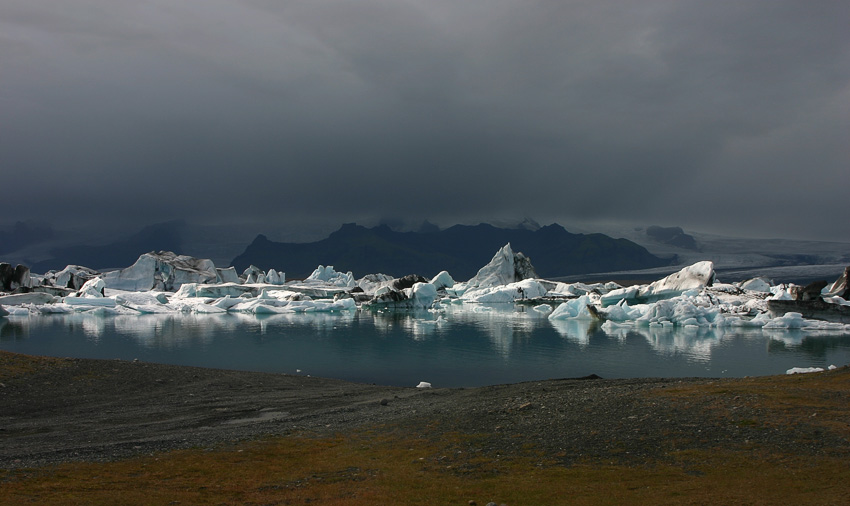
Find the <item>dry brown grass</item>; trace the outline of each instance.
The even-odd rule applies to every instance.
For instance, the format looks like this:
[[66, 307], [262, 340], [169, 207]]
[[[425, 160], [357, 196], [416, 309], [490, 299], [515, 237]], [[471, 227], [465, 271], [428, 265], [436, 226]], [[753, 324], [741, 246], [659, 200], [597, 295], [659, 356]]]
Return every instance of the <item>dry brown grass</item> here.
[[[566, 468], [556, 457], [527, 448], [520, 455], [500, 456], [470, 451], [479, 436], [473, 434], [443, 433], [437, 423], [418, 435], [401, 426], [381, 427], [331, 437], [302, 434], [223, 447], [178, 451], [109, 463], [71, 463], [33, 470], [0, 470], [0, 505], [38, 504], [43, 505], [275, 505], [300, 504], [357, 505], [390, 504], [467, 504], [472, 499], [482, 506], [490, 501], [511, 505], [544, 504], [596, 505], [601, 504], [846, 504], [850, 493], [850, 462], [846, 453], [835, 452], [815, 457], [757, 447], [670, 451], [661, 460], [629, 465], [590, 460]], [[712, 384], [659, 389], [650, 394], [684, 404], [698, 398], [709, 416], [729, 416], [730, 423], [788, 426], [816, 423], [825, 431], [850, 439], [850, 371], [846, 369], [824, 374], [717, 381]], [[24, 374], [38, 365], [26, 366], [31, 359], [0, 354], [3, 374]], [[758, 418], [733, 418], [741, 405], [757, 411]]]
[[[759, 425], [767, 427], [792, 427], [803, 425], [816, 426], [850, 440], [850, 367], [844, 367], [824, 373], [733, 379], [718, 381], [708, 385], [692, 385], [654, 390], [652, 394], [684, 402], [699, 398], [706, 400], [713, 415], [727, 418], [743, 425]], [[736, 412], [742, 406], [758, 412], [757, 418], [739, 418]]]
[[392, 430], [385, 432], [361, 432], [355, 435], [320, 438], [302, 436], [255, 442], [226, 449], [181, 451], [112, 463], [67, 464], [51, 468], [4, 474], [5, 482], [0, 485], [0, 505], [40, 504], [47, 505], [177, 504], [268, 505], [301, 504], [360, 505], [383, 504], [466, 504], [471, 499], [482, 505], [490, 501], [509, 504], [778, 504], [795, 503], [844, 504], [850, 492], [850, 467], [845, 459], [831, 457], [814, 460], [790, 455], [754, 455], [748, 452], [690, 451], [672, 455], [679, 465], [649, 463], [630, 467], [591, 462], [567, 468], [541, 458], [519, 457], [496, 459], [459, 452], [466, 435], [448, 434], [438, 443], [431, 438], [418, 438]]
[[66, 361], [66, 359], [46, 357], [40, 357], [18, 354], [0, 350], [0, 381], [8, 380], [12, 378], [30, 374], [42, 369], [49, 367], [61, 367]]

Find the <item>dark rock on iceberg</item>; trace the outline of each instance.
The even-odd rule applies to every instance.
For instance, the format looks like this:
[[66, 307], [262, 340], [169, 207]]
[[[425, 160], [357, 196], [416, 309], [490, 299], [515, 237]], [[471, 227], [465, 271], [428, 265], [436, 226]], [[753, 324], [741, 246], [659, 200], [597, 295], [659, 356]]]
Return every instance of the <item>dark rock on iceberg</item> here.
[[396, 290], [403, 290], [407, 288], [411, 288], [415, 283], [426, 283], [429, 281], [427, 279], [421, 276], [414, 274], [410, 274], [394, 280], [392, 284], [392, 288]]
[[830, 297], [837, 296], [850, 301], [850, 285], [848, 285], [848, 280], [850, 280], [850, 266], [847, 266], [841, 276], [830, 286], [825, 295]]
[[32, 288], [32, 280], [29, 268], [23, 265], [18, 265], [13, 268], [9, 263], [0, 263], [0, 291], [10, 292], [15, 291], [25, 291]]

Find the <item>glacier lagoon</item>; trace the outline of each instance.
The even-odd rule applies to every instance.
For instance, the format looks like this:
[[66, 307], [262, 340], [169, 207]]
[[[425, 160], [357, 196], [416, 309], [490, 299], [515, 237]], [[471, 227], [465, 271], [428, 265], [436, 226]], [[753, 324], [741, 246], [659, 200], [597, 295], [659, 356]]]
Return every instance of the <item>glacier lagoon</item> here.
[[244, 314], [164, 314], [107, 316], [84, 313], [0, 317], [0, 349], [19, 353], [65, 357], [135, 360], [195, 366], [308, 375], [387, 385], [414, 386], [424, 380], [436, 387], [468, 387], [544, 379], [581, 377], [593, 374], [608, 378], [649, 377], [735, 377], [781, 374], [794, 367], [823, 367], [850, 364], [850, 335], [844, 333], [814, 332], [797, 329], [659, 327], [621, 327], [608, 330], [592, 320], [554, 320], [524, 304], [481, 304], [473, 310], [449, 307], [442, 312], [361, 309], [356, 311], [264, 315]]

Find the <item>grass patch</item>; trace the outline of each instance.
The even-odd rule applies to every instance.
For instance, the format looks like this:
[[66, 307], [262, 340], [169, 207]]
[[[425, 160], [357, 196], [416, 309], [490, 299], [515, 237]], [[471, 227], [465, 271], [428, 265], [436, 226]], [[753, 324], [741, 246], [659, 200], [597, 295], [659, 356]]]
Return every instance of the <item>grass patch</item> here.
[[5, 381], [37, 372], [42, 369], [50, 367], [61, 367], [67, 364], [67, 360], [61, 358], [43, 357], [39, 357], [9, 352], [0, 350], [0, 381]]
[[248, 443], [223, 449], [180, 451], [112, 463], [67, 464], [43, 469], [6, 473], [0, 488], [0, 505], [40, 504], [45, 505], [177, 504], [262, 505], [306, 504], [353, 505], [390, 504], [467, 504], [471, 499], [482, 505], [490, 501], [509, 504], [766, 504], [815, 502], [819, 504], [842, 503], [850, 492], [850, 467], [843, 458], [805, 459], [793, 456], [755, 455], [745, 452], [688, 451], [671, 455], [677, 464], [648, 464], [631, 467], [590, 462], [566, 468], [537, 457], [497, 458], [463, 452], [468, 435], [449, 434], [439, 441], [388, 430], [318, 438], [303, 435]]
[[[850, 440], [850, 366], [828, 372], [752, 378], [730, 379], [706, 385], [690, 385], [654, 390], [649, 394], [684, 403], [698, 399], [706, 402], [707, 409], [717, 416], [727, 417], [739, 426], [790, 427], [805, 425], [822, 428]], [[734, 420], [736, 410], [744, 405], [759, 413], [758, 419], [749, 418]]]

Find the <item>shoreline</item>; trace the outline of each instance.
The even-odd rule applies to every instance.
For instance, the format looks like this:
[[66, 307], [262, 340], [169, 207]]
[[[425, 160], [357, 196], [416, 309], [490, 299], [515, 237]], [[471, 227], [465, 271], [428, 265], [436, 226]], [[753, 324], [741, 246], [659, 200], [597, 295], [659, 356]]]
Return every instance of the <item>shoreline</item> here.
[[[850, 442], [845, 434], [824, 432], [816, 420], [805, 418], [786, 429], [765, 431], [760, 423], [751, 427], [746, 421], [764, 417], [765, 407], [742, 392], [731, 396], [728, 392], [766, 383], [771, 385], [804, 384], [824, 378], [850, 386], [850, 369], [844, 367], [825, 373], [797, 377], [715, 378], [555, 379], [483, 387], [422, 389], [361, 384], [332, 379], [112, 360], [45, 358], [0, 351], [0, 469], [38, 467], [71, 461], [111, 461], [185, 448], [212, 448], [256, 439], [302, 435], [349, 434], [368, 426], [413, 433], [432, 431], [436, 424], [443, 433], [482, 434], [484, 451], [511, 453], [532, 446], [557, 457], [567, 464], [587, 458], [612, 458], [628, 461], [662, 458], [674, 442], [677, 449], [753, 444], [806, 455], [840, 452], [850, 455]], [[695, 394], [671, 394], [685, 390]]]

